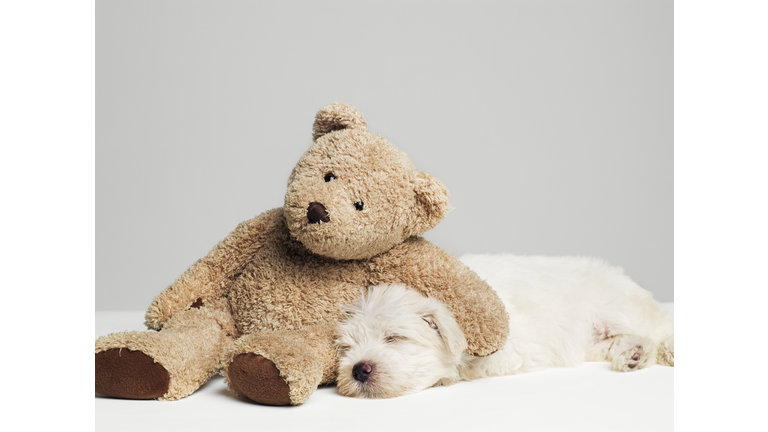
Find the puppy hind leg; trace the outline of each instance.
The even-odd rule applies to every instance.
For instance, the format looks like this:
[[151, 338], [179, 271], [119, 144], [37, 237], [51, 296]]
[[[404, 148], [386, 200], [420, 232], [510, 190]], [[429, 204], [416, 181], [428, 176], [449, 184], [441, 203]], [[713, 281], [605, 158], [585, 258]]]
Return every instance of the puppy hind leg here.
[[590, 362], [610, 362], [611, 360], [609, 350], [614, 341], [614, 337], [608, 337], [597, 342], [592, 345], [588, 350], [585, 357], [585, 361]]
[[619, 371], [626, 372], [638, 370], [655, 364], [657, 360], [657, 347], [650, 339], [636, 335], [619, 334], [599, 341], [592, 346], [588, 351], [586, 357], [586, 361], [607, 361], [611, 363], [613, 369]]

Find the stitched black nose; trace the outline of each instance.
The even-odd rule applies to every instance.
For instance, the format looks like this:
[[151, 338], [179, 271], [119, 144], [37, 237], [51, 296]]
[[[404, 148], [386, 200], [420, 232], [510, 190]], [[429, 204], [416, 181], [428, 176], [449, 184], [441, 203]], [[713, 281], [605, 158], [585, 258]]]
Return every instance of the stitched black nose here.
[[310, 203], [308, 208], [307, 215], [309, 222], [310, 223], [329, 222], [330, 220], [327, 212], [325, 207], [321, 204], [317, 202]]
[[373, 370], [373, 368], [369, 363], [365, 362], [360, 362], [354, 366], [352, 372], [353, 376], [357, 381], [364, 382], [368, 379]]

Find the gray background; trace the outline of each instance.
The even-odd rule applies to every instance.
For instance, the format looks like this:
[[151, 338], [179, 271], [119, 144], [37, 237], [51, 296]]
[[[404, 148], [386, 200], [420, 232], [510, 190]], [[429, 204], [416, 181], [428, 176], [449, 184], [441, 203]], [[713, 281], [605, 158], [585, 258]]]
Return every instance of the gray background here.
[[142, 310], [163, 289], [240, 222], [282, 204], [289, 171], [311, 143], [311, 124], [318, 108], [335, 101], [350, 103], [364, 112], [372, 131], [383, 135], [409, 155], [419, 169], [435, 174], [451, 190], [453, 211], [426, 237], [456, 255], [472, 252], [597, 256], [619, 266], [661, 301], [673, 301], [673, 1], [397, 1], [375, 2], [343, 1], [100, 1], [96, 3], [96, 310]]

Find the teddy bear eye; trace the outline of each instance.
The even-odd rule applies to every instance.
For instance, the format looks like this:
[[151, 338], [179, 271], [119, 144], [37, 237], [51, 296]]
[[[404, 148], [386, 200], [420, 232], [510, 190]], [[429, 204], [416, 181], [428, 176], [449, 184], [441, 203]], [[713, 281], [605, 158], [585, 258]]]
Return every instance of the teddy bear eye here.
[[359, 201], [354, 203], [355, 208], [359, 211], [363, 210], [364, 206], [363, 202]]
[[336, 178], [333, 173], [328, 172], [324, 177], [325, 182], [329, 182], [334, 179], [336, 179]]

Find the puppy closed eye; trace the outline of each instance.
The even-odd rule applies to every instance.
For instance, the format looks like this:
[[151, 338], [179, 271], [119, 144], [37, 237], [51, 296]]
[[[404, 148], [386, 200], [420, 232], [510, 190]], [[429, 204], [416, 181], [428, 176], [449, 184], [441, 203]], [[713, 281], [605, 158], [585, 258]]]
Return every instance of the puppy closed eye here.
[[347, 345], [337, 345], [336, 347], [337, 351], [343, 353], [349, 350], [351, 346]]
[[424, 320], [430, 327], [431, 328], [437, 332], [438, 336], [442, 338], [442, 336], [436, 323], [433, 321], [426, 318], [423, 318], [423, 322]]
[[404, 340], [405, 338], [404, 336], [398, 335], [389, 335], [384, 338], [385, 343], [395, 343], [401, 340]]

